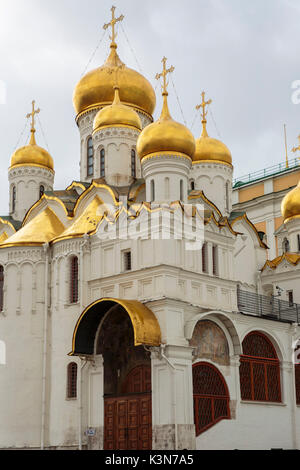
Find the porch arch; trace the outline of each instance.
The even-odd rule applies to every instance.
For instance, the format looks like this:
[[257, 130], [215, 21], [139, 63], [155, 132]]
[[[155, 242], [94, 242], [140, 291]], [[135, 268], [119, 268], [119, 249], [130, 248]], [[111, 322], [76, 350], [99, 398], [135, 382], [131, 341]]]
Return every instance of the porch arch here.
[[134, 346], [146, 345], [149, 346], [160, 346], [161, 342], [161, 330], [157, 319], [154, 314], [147, 306], [136, 300], [126, 300], [110, 298], [103, 298], [94, 302], [86, 308], [79, 318], [74, 330], [72, 342], [72, 350], [68, 356], [93, 355], [94, 351], [94, 344], [99, 324], [109, 310], [115, 305], [120, 305], [130, 318], [134, 333]]

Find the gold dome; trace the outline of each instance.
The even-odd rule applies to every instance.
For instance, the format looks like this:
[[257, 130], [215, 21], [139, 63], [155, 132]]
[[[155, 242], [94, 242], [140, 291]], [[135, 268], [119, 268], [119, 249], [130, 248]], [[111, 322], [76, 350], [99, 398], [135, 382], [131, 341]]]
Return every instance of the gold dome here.
[[286, 222], [292, 218], [296, 218], [300, 217], [300, 180], [298, 184], [296, 187], [286, 194], [282, 201], [281, 206], [281, 212], [285, 223]]
[[141, 160], [145, 157], [153, 154], [165, 152], [179, 153], [192, 158], [195, 151], [195, 140], [193, 134], [184, 125], [173, 120], [170, 114], [167, 101], [168, 93], [163, 93], [164, 101], [161, 115], [158, 121], [147, 126], [140, 135], [137, 142], [137, 152]]
[[36, 144], [35, 137], [35, 130], [31, 128], [31, 137], [29, 145], [23, 147], [15, 151], [11, 159], [11, 164], [10, 169], [16, 166], [27, 165], [36, 165], [44, 167], [54, 171], [54, 165], [53, 160], [50, 154], [44, 149]]
[[127, 67], [120, 59], [116, 51], [117, 45], [114, 43], [111, 44], [111, 53], [103, 66], [91, 71], [84, 76], [75, 87], [73, 98], [73, 102], [75, 110], [78, 116], [85, 111], [112, 104], [114, 97], [115, 74], [113, 72], [118, 68], [118, 83], [120, 87], [120, 98], [122, 102], [146, 113], [147, 115], [152, 116], [156, 103], [156, 97], [152, 86], [146, 78], [136, 71]]
[[209, 137], [207, 133], [206, 126], [206, 120], [202, 120], [203, 128], [202, 134], [200, 138], [196, 140], [196, 149], [193, 158], [193, 162], [197, 163], [198, 162], [210, 160], [225, 163], [232, 165], [232, 157], [230, 151], [224, 143], [219, 140]]
[[119, 87], [115, 86], [115, 96], [113, 104], [102, 109], [98, 112], [94, 120], [93, 128], [95, 133], [102, 128], [107, 127], [116, 127], [121, 126], [132, 127], [141, 130], [142, 126], [141, 120], [137, 113], [133, 109], [128, 106], [121, 103], [119, 95]]

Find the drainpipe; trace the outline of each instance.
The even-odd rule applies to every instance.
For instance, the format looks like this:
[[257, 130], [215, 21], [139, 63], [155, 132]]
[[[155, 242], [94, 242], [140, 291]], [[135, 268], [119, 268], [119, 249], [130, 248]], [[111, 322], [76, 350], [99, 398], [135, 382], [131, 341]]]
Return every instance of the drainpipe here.
[[173, 413], [175, 429], [175, 450], [179, 449], [178, 448], [178, 436], [177, 423], [176, 402], [176, 368], [172, 362], [167, 358], [164, 352], [167, 345], [165, 344], [161, 344], [160, 349], [160, 354], [163, 359], [164, 359], [173, 370], [173, 395], [172, 399]]
[[45, 425], [46, 403], [46, 379], [47, 357], [47, 345], [48, 323], [48, 314], [49, 294], [49, 290], [48, 286], [49, 280], [49, 243], [44, 243], [43, 247], [45, 255], [45, 283], [44, 306], [44, 315], [43, 338], [43, 355], [42, 378], [42, 412], [41, 435], [41, 450], [44, 450], [45, 444]]
[[82, 403], [82, 396], [83, 376], [83, 370], [87, 363], [88, 362], [86, 358], [80, 358], [81, 362], [79, 370], [78, 385], [79, 385], [78, 390], [78, 412], [79, 416], [78, 425], [78, 446], [79, 450], [82, 450], [82, 408], [83, 410]]

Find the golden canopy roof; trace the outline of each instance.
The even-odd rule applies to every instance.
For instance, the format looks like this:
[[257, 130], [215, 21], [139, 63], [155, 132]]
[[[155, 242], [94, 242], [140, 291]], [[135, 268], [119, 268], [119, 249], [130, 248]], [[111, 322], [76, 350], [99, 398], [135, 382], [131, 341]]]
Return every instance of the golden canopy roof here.
[[230, 151], [224, 143], [217, 139], [212, 138], [208, 136], [206, 128], [206, 120], [202, 120], [203, 128], [202, 134], [200, 138], [196, 140], [196, 149], [193, 158], [193, 162], [197, 163], [198, 162], [205, 161], [209, 160], [218, 162], [225, 163], [232, 165], [232, 157]]
[[119, 93], [119, 87], [115, 85], [115, 96], [112, 105], [102, 108], [97, 114], [94, 120], [93, 128], [95, 133], [102, 128], [109, 127], [117, 127], [121, 126], [132, 127], [141, 130], [142, 126], [141, 120], [137, 113], [130, 107], [121, 103]]
[[115, 72], [118, 68], [118, 84], [120, 88], [120, 98], [122, 102], [144, 112], [148, 115], [152, 116], [156, 103], [156, 97], [152, 86], [146, 78], [136, 71], [126, 66], [120, 59], [116, 51], [117, 45], [113, 42], [111, 45], [111, 51], [109, 56], [104, 65], [87, 73], [79, 82], [74, 89], [73, 102], [76, 113], [79, 115], [85, 111], [112, 104], [114, 98]]
[[169, 111], [167, 99], [168, 93], [163, 93], [164, 100], [162, 112], [160, 118], [155, 122], [147, 126], [140, 135], [137, 142], [137, 152], [141, 160], [147, 156], [164, 152], [179, 153], [192, 158], [195, 150], [195, 140], [193, 135], [186, 126], [173, 120]]
[[36, 144], [35, 137], [35, 131], [33, 128], [31, 131], [31, 137], [29, 145], [23, 147], [15, 151], [11, 159], [11, 164], [10, 168], [23, 165], [36, 165], [44, 167], [54, 171], [54, 163], [52, 158], [50, 154], [44, 149]]
[[284, 221], [285, 222], [293, 218], [297, 218], [300, 217], [300, 180], [298, 184], [296, 187], [286, 194], [282, 201], [281, 206], [281, 210]]

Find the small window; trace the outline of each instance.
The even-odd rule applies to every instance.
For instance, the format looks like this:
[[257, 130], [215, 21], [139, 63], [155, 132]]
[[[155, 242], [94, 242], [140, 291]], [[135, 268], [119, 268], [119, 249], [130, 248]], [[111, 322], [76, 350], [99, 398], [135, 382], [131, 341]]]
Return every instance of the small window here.
[[3, 266], [0, 266], [0, 311], [3, 311], [4, 299], [4, 270]]
[[154, 202], [155, 200], [155, 185], [154, 180], [151, 180], [150, 186], [151, 192], [151, 202]]
[[67, 372], [67, 398], [77, 398], [77, 364], [75, 363], [71, 363], [68, 365]]
[[183, 180], [180, 180], [180, 201], [183, 201], [184, 199], [184, 187]]
[[12, 191], [12, 212], [15, 212], [16, 204], [16, 188], [17, 187], [13, 186]]
[[134, 149], [132, 149], [131, 154], [131, 176], [134, 178], [136, 178], [136, 153]]
[[207, 243], [204, 243], [202, 247], [202, 272], [204, 273], [208, 273], [208, 269], [207, 254]]
[[297, 237], [298, 251], [299, 253], [300, 251], [300, 236], [298, 233]]
[[293, 290], [289, 290], [291, 291], [287, 291], [288, 300], [289, 304], [289, 307], [293, 307], [294, 303], [293, 294]]
[[218, 276], [218, 249], [216, 245], [215, 244], [212, 248], [213, 267], [213, 275]]
[[88, 140], [87, 145], [87, 176], [92, 176], [94, 173], [94, 155], [93, 140], [91, 136]]
[[192, 191], [195, 190], [195, 182], [193, 181], [191, 181], [191, 189]]
[[132, 262], [131, 251], [127, 251], [123, 253], [123, 257], [124, 271], [131, 271], [132, 269]]
[[45, 192], [45, 188], [42, 184], [40, 187], [39, 195], [41, 199], [44, 194]]
[[286, 238], [284, 238], [282, 248], [283, 246], [283, 253], [288, 253], [290, 251], [290, 247], [289, 240]]
[[100, 177], [103, 178], [105, 177], [105, 150], [103, 149], [101, 149], [100, 154]]
[[70, 288], [70, 303], [77, 303], [78, 301], [78, 258], [74, 256], [71, 260], [71, 268], [70, 279], [71, 283]]

